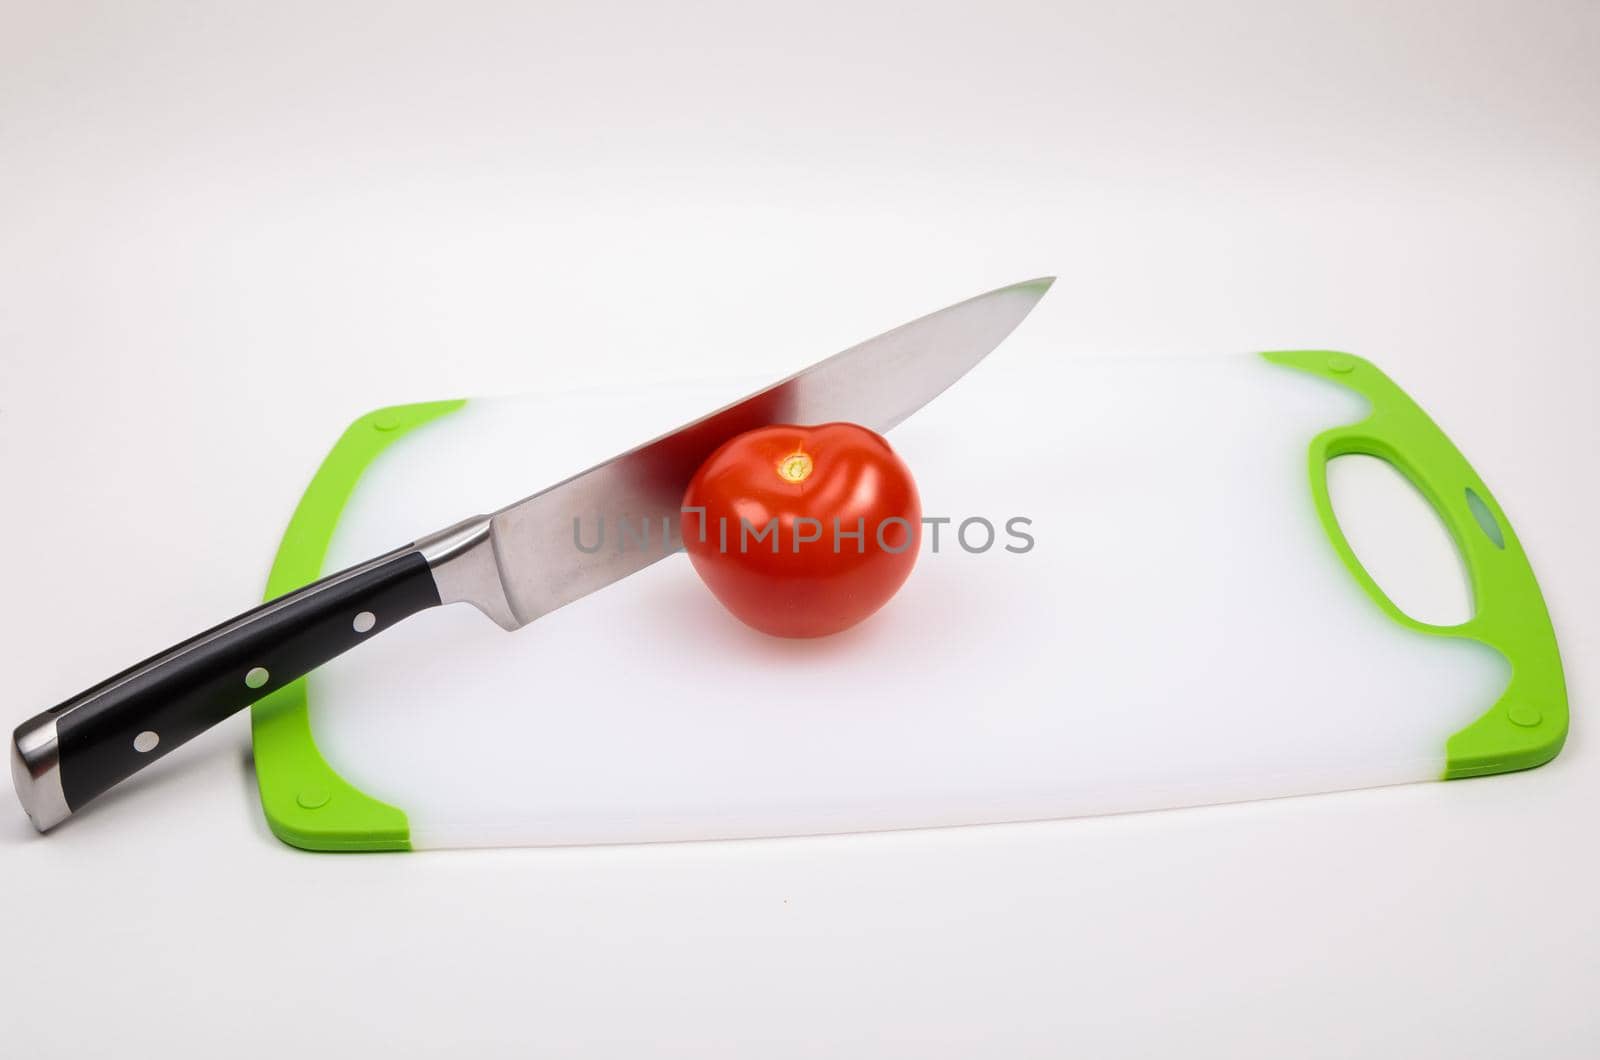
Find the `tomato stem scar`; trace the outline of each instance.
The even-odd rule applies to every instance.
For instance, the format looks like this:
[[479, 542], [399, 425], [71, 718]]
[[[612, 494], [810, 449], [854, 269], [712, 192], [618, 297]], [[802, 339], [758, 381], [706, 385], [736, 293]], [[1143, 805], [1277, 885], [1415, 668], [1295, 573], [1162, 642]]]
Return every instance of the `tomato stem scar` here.
[[812, 473], [814, 465], [810, 455], [798, 450], [783, 458], [779, 463], [777, 469], [779, 476], [787, 482], [796, 483], [802, 482]]

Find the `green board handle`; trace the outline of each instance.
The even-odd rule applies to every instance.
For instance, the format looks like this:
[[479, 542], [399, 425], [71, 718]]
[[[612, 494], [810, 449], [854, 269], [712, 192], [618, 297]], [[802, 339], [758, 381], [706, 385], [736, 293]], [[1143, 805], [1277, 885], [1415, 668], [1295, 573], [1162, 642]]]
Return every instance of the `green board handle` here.
[[[1369, 361], [1337, 351], [1301, 350], [1265, 352], [1266, 360], [1322, 377], [1365, 396], [1371, 407], [1366, 419], [1322, 432], [1309, 445], [1309, 473], [1311, 492], [1319, 517], [1341, 559], [1372, 599], [1395, 621], [1419, 633], [1477, 641], [1499, 652], [1509, 664], [1512, 678], [1492, 709], [1448, 741], [1446, 778], [1457, 778], [1529, 768], [1550, 761], [1562, 748], [1568, 729], [1567, 695], [1554, 631], [1531, 565], [1504, 511], [1461, 452], [1409, 396]], [[1362, 565], [1340, 527], [1328, 493], [1327, 468], [1329, 460], [1356, 453], [1386, 460], [1415, 486], [1439, 514], [1466, 562], [1474, 603], [1474, 615], [1462, 624], [1447, 626], [1419, 622], [1398, 608]]]

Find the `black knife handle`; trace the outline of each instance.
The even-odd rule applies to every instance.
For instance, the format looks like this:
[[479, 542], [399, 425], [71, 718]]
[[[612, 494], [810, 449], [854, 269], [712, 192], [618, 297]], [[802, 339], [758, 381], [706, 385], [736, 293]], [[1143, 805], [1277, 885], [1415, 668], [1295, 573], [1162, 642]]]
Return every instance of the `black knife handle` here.
[[18, 793], [38, 828], [47, 829], [100, 794], [218, 722], [412, 614], [441, 603], [427, 559], [411, 545], [281, 596], [142, 662], [22, 724], [15, 731], [11, 758]]

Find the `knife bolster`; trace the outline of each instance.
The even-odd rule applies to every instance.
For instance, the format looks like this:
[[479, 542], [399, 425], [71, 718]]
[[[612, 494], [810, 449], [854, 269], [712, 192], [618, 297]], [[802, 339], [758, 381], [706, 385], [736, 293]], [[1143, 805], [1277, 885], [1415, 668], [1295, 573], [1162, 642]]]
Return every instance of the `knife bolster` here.
[[475, 516], [418, 541], [416, 546], [428, 564], [442, 603], [465, 602], [471, 604], [506, 630], [516, 630], [524, 624], [514, 614], [504, 588], [493, 545], [491, 516]]

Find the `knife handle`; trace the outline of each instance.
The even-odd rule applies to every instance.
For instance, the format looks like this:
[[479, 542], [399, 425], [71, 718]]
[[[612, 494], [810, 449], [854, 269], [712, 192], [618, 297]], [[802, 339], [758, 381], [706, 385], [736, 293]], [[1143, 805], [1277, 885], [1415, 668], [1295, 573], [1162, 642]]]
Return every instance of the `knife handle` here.
[[332, 575], [262, 605], [152, 657], [25, 722], [15, 730], [11, 758], [16, 792], [39, 831], [47, 830], [103, 792], [220, 721], [410, 615], [441, 603], [428, 560], [416, 546], [407, 547]]

